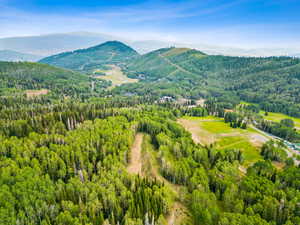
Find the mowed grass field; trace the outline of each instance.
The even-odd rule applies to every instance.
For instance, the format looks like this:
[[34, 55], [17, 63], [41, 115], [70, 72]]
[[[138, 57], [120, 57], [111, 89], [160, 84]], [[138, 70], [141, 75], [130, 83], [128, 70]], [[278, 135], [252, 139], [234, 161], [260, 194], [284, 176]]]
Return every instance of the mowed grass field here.
[[213, 145], [217, 149], [223, 150], [230, 149], [239, 149], [243, 151], [245, 160], [244, 162], [244, 166], [247, 167], [253, 163], [261, 159], [260, 153], [260, 149], [263, 144], [269, 139], [250, 127], [245, 130], [238, 128], [231, 128], [229, 124], [226, 124], [222, 118], [219, 118], [210, 116], [208, 117], [184, 117], [178, 120], [179, 123], [192, 133], [194, 141], [203, 145]]
[[[265, 111], [262, 110], [258, 113], [265, 119], [270, 121], [279, 122], [283, 119], [289, 119], [293, 120], [295, 124], [295, 128], [299, 130], [300, 130], [300, 118], [297, 118], [293, 117], [280, 113], [276, 113], [270, 112], [269, 111], [267, 116], [265, 115]], [[241, 101], [240, 105], [249, 105], [253, 103], [251, 103], [243, 101]], [[258, 104], [253, 104], [255, 105], [257, 105]]]
[[278, 113], [268, 112], [268, 114], [269, 115], [265, 116], [265, 111], [260, 111], [260, 113], [259, 114], [263, 116], [266, 120], [274, 121], [275, 122], [279, 122], [283, 119], [290, 119], [294, 121], [295, 125], [295, 126], [299, 131], [300, 129], [300, 118], [297, 118], [289, 116], [284, 114]]

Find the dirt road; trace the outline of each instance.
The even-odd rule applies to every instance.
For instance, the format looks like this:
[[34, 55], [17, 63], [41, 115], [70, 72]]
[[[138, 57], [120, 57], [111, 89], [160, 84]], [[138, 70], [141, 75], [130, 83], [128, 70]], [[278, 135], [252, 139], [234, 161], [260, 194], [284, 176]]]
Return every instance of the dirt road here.
[[129, 173], [138, 175], [136, 174], [142, 175], [142, 164], [141, 153], [143, 138], [143, 134], [141, 133], [137, 133], [135, 137], [135, 140], [131, 149], [131, 159], [129, 165], [127, 169]]

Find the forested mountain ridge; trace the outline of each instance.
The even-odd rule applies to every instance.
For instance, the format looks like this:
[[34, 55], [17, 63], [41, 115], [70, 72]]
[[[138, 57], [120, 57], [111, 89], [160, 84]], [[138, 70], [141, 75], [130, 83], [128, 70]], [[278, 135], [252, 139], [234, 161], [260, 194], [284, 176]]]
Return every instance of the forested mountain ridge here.
[[245, 57], [234, 57], [217, 55], [208, 55], [198, 50], [186, 48], [175, 48], [175, 47], [159, 49], [144, 55], [140, 55], [132, 48], [118, 41], [110, 41], [103, 44], [88, 48], [59, 54], [42, 59], [41, 62], [90, 74], [96, 71], [104, 71], [108, 69], [107, 65], [112, 64], [119, 64], [130, 78], [138, 78], [141, 82], [133, 84], [125, 84], [113, 91], [118, 95], [131, 94], [142, 95], [147, 94], [155, 96], [162, 96], [166, 95], [174, 97], [185, 97], [190, 99], [194, 99], [214, 97], [225, 99], [237, 103], [242, 100], [260, 104], [263, 109], [267, 111], [275, 111], [284, 113], [294, 116], [300, 116], [300, 101], [299, 97], [300, 87], [299, 68], [300, 62], [300, 58], [282, 57], [269, 57], [265, 58]]
[[185, 68], [184, 65], [184, 61], [183, 64], [178, 64], [176, 60], [183, 60], [185, 61], [190, 60], [193, 58], [197, 59], [205, 57], [207, 55], [199, 51], [186, 48], [177, 48], [171, 47], [173, 48], [165, 48], [154, 51], [139, 57], [129, 62], [126, 66], [129, 72], [138, 73], [143, 74], [146, 80], [155, 80], [172, 76], [176, 77], [177, 74], [183, 74], [184, 76], [195, 75], [193, 71]]
[[94, 82], [94, 86], [96, 90], [98, 90], [109, 85], [109, 83], [105, 81], [91, 78], [83, 74], [69, 70], [59, 68], [44, 64], [37, 63], [23, 62], [0, 62], [0, 95], [14, 95], [20, 92], [27, 90], [32, 90], [47, 89], [54, 94], [58, 94], [70, 96], [74, 96], [78, 95], [85, 93], [91, 93], [91, 82]]
[[128, 76], [141, 79], [142, 82], [134, 84], [127, 84], [117, 89], [117, 93], [131, 92], [140, 95], [147, 93], [160, 96], [167, 95], [175, 97], [181, 96], [194, 99], [212, 97], [219, 97], [237, 101], [242, 100], [268, 105], [269, 110], [279, 110], [284, 113], [299, 116], [300, 102], [299, 96], [300, 90], [300, 59], [288, 57], [269, 57], [265, 58], [245, 57], [236, 57], [207, 55], [196, 50], [188, 49], [168, 48], [158, 50], [141, 56], [128, 63], [124, 68]]
[[128, 46], [120, 42], [116, 41], [109, 41], [102, 44], [92, 47], [85, 49], [75, 50], [77, 51], [65, 52], [57, 55], [46, 57], [39, 62], [56, 66], [74, 70], [87, 72], [109, 64], [114, 64], [121, 63], [138, 56], [138, 54], [135, 50]]

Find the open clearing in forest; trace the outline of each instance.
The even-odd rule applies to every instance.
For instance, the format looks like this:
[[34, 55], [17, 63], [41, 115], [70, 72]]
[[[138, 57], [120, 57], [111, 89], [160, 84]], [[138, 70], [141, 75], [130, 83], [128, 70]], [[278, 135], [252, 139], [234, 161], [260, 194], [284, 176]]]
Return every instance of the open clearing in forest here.
[[192, 134], [192, 137], [195, 142], [200, 144], [204, 146], [212, 145], [216, 148], [221, 150], [232, 149], [239, 149], [243, 151], [245, 159], [244, 166], [248, 167], [248, 166], [262, 158], [259, 152], [260, 148], [269, 138], [261, 134], [254, 129], [249, 126], [246, 130], [238, 128], [231, 128], [229, 124], [226, 124], [222, 118], [219, 118], [210, 116], [208, 117], [184, 117], [178, 120], [181, 125]]
[[289, 116], [284, 114], [278, 113], [268, 112], [268, 114], [266, 117], [265, 112], [266, 111], [260, 111], [260, 113], [258, 113], [264, 117], [264, 119], [271, 121], [278, 122], [279, 122], [284, 119], [289, 119], [293, 120], [295, 124], [295, 128], [298, 130], [300, 130], [300, 118], [297, 118]]
[[[298, 130], [300, 130], [300, 118], [298, 118], [286, 115], [282, 113], [280, 113], [268, 112], [268, 115], [266, 117], [265, 112], [266, 111], [260, 110], [259, 114], [266, 120], [272, 121], [275, 122], [279, 122], [284, 119], [289, 119], [293, 120], [295, 124], [295, 128]], [[249, 105], [254, 103], [247, 102], [243, 101], [239, 104], [242, 105]], [[256, 105], [258, 104], [253, 104]]]
[[25, 91], [27, 99], [28, 98], [32, 98], [37, 97], [41, 95], [45, 95], [48, 94], [49, 90], [45, 89], [42, 89], [38, 90], [29, 90]]
[[132, 174], [141, 175], [142, 175], [142, 159], [141, 155], [143, 138], [143, 134], [141, 133], [137, 133], [135, 137], [135, 139], [133, 145], [131, 149], [131, 157], [130, 162], [128, 168], [128, 172]]
[[133, 79], [128, 77], [122, 72], [121, 68], [115, 65], [107, 65], [112, 68], [110, 69], [112, 70], [95, 70], [94, 73], [101, 72], [105, 74], [106, 75], [99, 75], [95, 77], [97, 78], [110, 81], [112, 82], [112, 86], [109, 88], [111, 89], [117, 86], [119, 86], [126, 83], [133, 83], [138, 82], [138, 79]]

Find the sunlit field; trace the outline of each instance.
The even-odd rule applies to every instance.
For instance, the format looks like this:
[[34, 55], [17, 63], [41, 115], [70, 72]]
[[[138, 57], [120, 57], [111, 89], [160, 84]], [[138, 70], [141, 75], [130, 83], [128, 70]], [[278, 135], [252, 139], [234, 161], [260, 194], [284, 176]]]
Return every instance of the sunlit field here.
[[267, 138], [250, 127], [249, 126], [246, 130], [238, 128], [231, 128], [229, 124], [225, 123], [223, 119], [221, 118], [211, 116], [205, 117], [187, 117], [187, 116], [178, 121], [188, 130], [195, 135], [193, 136], [198, 138], [200, 144], [205, 145], [212, 145], [218, 149], [222, 150], [229, 149], [239, 149], [243, 151], [245, 159], [244, 164], [246, 167], [257, 161], [261, 159], [259, 152], [259, 150], [263, 143], [268, 140]]

